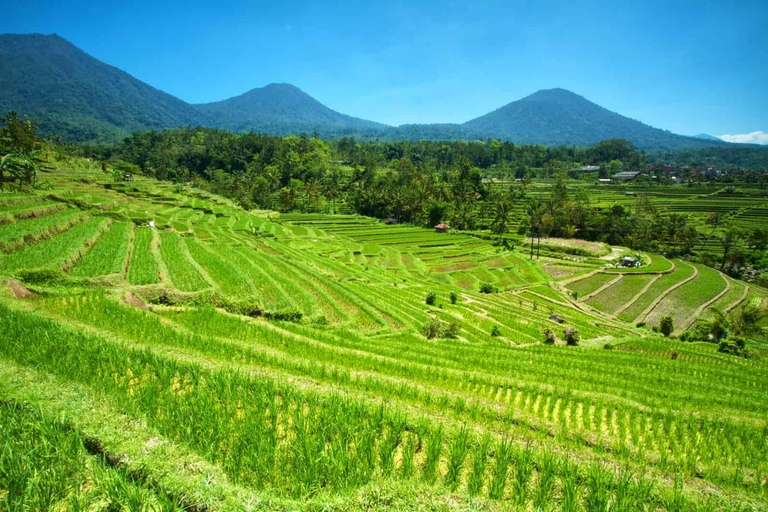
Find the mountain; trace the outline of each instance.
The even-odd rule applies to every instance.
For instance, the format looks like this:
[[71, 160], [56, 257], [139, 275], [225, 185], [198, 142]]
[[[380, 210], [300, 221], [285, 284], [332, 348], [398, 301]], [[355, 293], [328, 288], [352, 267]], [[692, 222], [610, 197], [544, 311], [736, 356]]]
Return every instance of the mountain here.
[[0, 35], [0, 116], [11, 109], [38, 119], [42, 134], [57, 134], [71, 141], [113, 141], [134, 131], [192, 125], [208, 126], [234, 131], [254, 131], [281, 135], [304, 132], [316, 132], [325, 137], [351, 135], [366, 139], [431, 139], [436, 140], [501, 138], [512, 142], [554, 145], [588, 145], [611, 138], [624, 138], [645, 149], [692, 149], [729, 144], [721, 140], [681, 136], [652, 127], [610, 111], [574, 93], [561, 89], [542, 90], [463, 124], [416, 124], [394, 127], [345, 115], [330, 109], [295, 86], [288, 84], [271, 84], [222, 101], [194, 105], [152, 87], [121, 70], [95, 59], [57, 35], [7, 35]]
[[386, 125], [353, 117], [339, 113], [327, 107], [298, 88], [289, 84], [281, 83], [253, 89], [242, 95], [217, 102], [197, 105], [196, 108], [210, 120], [213, 126], [233, 131], [254, 130], [280, 134], [303, 132], [311, 133], [316, 131], [325, 133], [374, 134], [391, 128]]
[[694, 136], [694, 138], [695, 138], [712, 141], [721, 141], [723, 140], [719, 138], [705, 133], [701, 133]]
[[42, 133], [62, 135], [67, 140], [77, 141], [115, 138], [134, 131], [200, 123], [204, 121], [200, 113], [194, 106], [150, 86], [121, 70], [95, 59], [57, 35], [0, 35], [0, 114], [12, 110], [38, 118]]
[[485, 133], [489, 136], [507, 139], [519, 143], [557, 145], [590, 145], [605, 139], [620, 138], [629, 140], [641, 148], [705, 147], [714, 142], [674, 134], [670, 132], [652, 127], [610, 111], [570, 91], [557, 89], [541, 90], [522, 99], [508, 104], [494, 111], [467, 122], [462, 126]]
[[316, 131], [325, 136], [355, 135], [372, 138], [390, 128], [386, 125], [344, 115], [330, 109], [299, 89], [289, 84], [272, 84], [220, 102], [194, 105], [156, 89], [120, 70], [95, 59], [57, 35], [7, 35], [0, 35], [0, 116], [11, 109], [38, 119], [42, 133], [59, 135], [71, 141], [115, 140], [134, 131], [192, 125], [200, 125], [237, 131], [250, 130], [280, 135]]

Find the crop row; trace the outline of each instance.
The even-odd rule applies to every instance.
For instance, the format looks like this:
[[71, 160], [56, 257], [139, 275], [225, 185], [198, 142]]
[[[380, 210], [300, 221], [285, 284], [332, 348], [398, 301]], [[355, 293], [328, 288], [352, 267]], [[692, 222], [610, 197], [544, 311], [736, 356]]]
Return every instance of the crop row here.
[[[74, 381], [83, 382], [117, 400], [128, 414], [143, 417], [154, 429], [175, 442], [181, 443], [221, 466], [233, 481], [258, 488], [273, 488], [285, 495], [299, 497], [313, 494], [320, 489], [341, 489], [360, 486], [376, 477], [420, 478], [428, 483], [439, 482], [450, 490], [464, 489], [471, 495], [482, 493], [493, 499], [506, 499], [522, 507], [539, 499], [551, 502], [554, 496], [564, 508], [606, 506], [608, 500], [617, 500], [626, 510], [659, 499], [650, 482], [630, 476], [623, 489], [613, 472], [599, 465], [581, 466], [558, 458], [537, 450], [520, 447], [503, 439], [478, 438], [468, 430], [446, 431], [423, 420], [415, 421], [398, 412], [334, 394], [316, 394], [270, 379], [203, 367], [70, 330], [26, 313], [14, 312], [4, 308], [1, 353], [25, 365], [33, 365]], [[27, 350], [19, 350], [20, 339], [35, 340]], [[662, 495], [662, 499], [685, 500], [677, 491], [673, 496]]]

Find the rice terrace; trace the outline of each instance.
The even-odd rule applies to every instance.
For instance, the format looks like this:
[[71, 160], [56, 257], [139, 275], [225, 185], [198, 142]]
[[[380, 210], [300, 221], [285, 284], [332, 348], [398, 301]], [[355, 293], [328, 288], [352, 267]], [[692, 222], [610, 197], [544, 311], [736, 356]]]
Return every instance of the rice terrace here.
[[[728, 136], [683, 136], [616, 114], [566, 89], [543, 89], [467, 122], [435, 124], [381, 123], [337, 113], [290, 84], [272, 84], [222, 101], [187, 103], [91, 56], [58, 35], [0, 34], [0, 372], [0, 511], [555, 511], [768, 511], [768, 148]], [[337, 52], [339, 76], [325, 90], [343, 86], [346, 66], [388, 58], [376, 26], [354, 36], [359, 18], [330, 17], [343, 45], [384, 48], [377, 58], [345, 55], [318, 26], [285, 24], [256, 9], [242, 16], [267, 32], [289, 61], [311, 51]], [[241, 32], [239, 21], [190, 3], [189, 24], [201, 38], [239, 37], [250, 51], [265, 44]], [[486, 6], [484, 21], [452, 8], [430, 15], [450, 26], [486, 26], [508, 6]], [[253, 68], [277, 74], [273, 57], [238, 54], [237, 66], [220, 52], [215, 57], [229, 63], [228, 81]], [[216, 87], [216, 59], [185, 38], [179, 52], [213, 68], [198, 87]], [[399, 98], [424, 86], [400, 78], [397, 94], [379, 91], [395, 111]], [[125, 24], [133, 32], [148, 32], [123, 9], [103, 34]], [[169, 66], [165, 79], [181, 66], [158, 51], [140, 59]], [[103, 56], [127, 52], [100, 38], [88, 46]], [[491, 82], [499, 71], [473, 46], [473, 57]], [[329, 72], [299, 58], [295, 67], [306, 66], [321, 88]], [[545, 51], [550, 39], [568, 48], [572, 39], [527, 35]], [[415, 119], [432, 103], [427, 93], [409, 105]], [[144, 47], [135, 34], [123, 40], [132, 53]], [[592, 44], [575, 35], [574, 47], [594, 55]], [[49, 27], [52, 22], [34, 14], [28, 27]], [[370, 19], [402, 29], [379, 10]], [[710, 106], [688, 85], [691, 104]], [[429, 61], [448, 57], [428, 47]], [[677, 65], [661, 64], [669, 74], [679, 75]], [[599, 65], [576, 59], [597, 74]], [[535, 68], [548, 79], [546, 61]], [[442, 42], [427, 24], [419, 28]], [[87, 44], [89, 30], [74, 38]], [[766, 19], [757, 6], [751, 16]]]

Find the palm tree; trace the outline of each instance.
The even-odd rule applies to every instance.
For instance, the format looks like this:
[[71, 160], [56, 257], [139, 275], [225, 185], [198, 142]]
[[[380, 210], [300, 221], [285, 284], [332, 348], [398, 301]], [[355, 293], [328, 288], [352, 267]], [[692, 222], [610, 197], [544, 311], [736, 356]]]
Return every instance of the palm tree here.
[[719, 325], [727, 329], [728, 333], [740, 336], [756, 336], [760, 335], [764, 337], [765, 333], [761, 325], [768, 317], [768, 308], [761, 307], [753, 304], [749, 304], [728, 313], [725, 313], [717, 308], [713, 310], [715, 317], [713, 321], [713, 325]]
[[512, 205], [510, 201], [503, 197], [499, 197], [495, 202], [494, 209], [494, 218], [491, 224], [491, 229], [493, 233], [499, 235], [499, 240], [501, 241], [504, 235], [508, 230], [508, 226], [512, 209]]

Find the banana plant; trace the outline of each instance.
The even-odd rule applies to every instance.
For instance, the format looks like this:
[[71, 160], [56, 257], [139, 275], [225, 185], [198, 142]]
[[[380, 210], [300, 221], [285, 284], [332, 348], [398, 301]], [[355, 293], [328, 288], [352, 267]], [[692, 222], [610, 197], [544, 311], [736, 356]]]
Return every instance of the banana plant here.
[[[0, 166], [3, 171], [8, 171], [19, 183], [19, 187], [23, 184], [31, 185], [35, 185], [37, 179], [38, 165], [37, 155], [41, 152], [37, 150], [30, 153], [16, 152], [5, 155], [2, 159]], [[0, 173], [0, 181], [2, 181], [3, 173]]]

